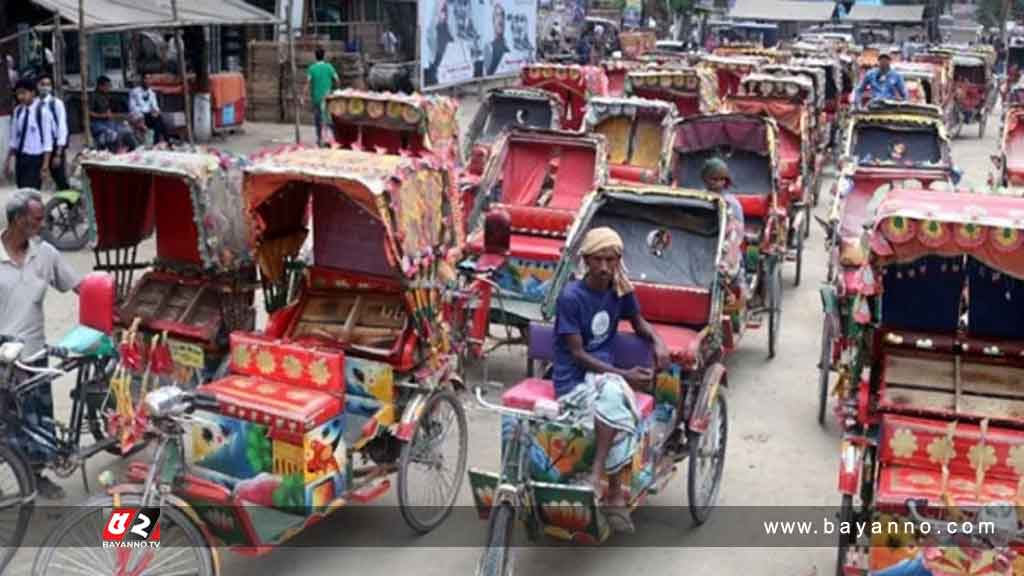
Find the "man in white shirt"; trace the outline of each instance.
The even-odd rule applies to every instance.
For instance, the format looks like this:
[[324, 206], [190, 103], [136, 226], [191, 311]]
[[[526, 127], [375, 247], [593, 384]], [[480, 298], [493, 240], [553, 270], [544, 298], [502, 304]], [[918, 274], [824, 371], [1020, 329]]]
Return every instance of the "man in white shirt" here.
[[145, 121], [146, 126], [153, 130], [154, 144], [166, 140], [165, 129], [156, 93], [148, 86], [145, 75], [141, 75], [135, 87], [131, 90], [129, 100], [130, 112], [142, 114]]
[[65, 165], [66, 161], [66, 150], [68, 143], [69, 131], [67, 121], [66, 107], [62, 100], [53, 93], [53, 85], [51, 76], [45, 75], [40, 78], [38, 85], [40, 97], [44, 106], [50, 113], [53, 123], [53, 149], [49, 166], [57, 190], [65, 190], [70, 188], [66, 175]]
[[48, 168], [53, 147], [53, 122], [50, 113], [38, 98], [34, 81], [30, 79], [21, 79], [16, 86], [16, 96], [19, 104], [15, 109], [11, 121], [8, 155], [5, 164], [4, 174], [9, 179], [13, 168], [18, 188], [41, 189], [44, 178], [48, 176]]
[[397, 55], [398, 43], [398, 39], [394, 32], [389, 27], [381, 34], [381, 45], [386, 55], [390, 57], [394, 57]]

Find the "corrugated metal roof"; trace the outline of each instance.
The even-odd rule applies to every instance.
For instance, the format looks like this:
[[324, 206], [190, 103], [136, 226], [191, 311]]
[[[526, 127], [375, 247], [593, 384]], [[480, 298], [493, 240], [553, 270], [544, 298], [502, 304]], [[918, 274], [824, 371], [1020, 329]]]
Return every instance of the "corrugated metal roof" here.
[[892, 5], [876, 6], [864, 5], [859, 3], [854, 5], [849, 14], [845, 17], [845, 21], [880, 23], [918, 23], [922, 21], [925, 5]]
[[732, 19], [759, 20], [777, 22], [825, 22], [831, 20], [835, 7], [835, 3], [831, 1], [766, 0], [736, 0], [734, 7], [730, 10], [729, 15]]
[[[172, 16], [170, 0], [86, 0], [84, 4], [85, 24], [86, 29], [124, 29], [173, 26], [175, 22]], [[183, 25], [272, 24], [278, 22], [275, 16], [242, 0], [177, 0], [178, 10], [177, 23]], [[64, 19], [78, 26], [79, 0], [31, 0], [35, 4], [59, 14]]]

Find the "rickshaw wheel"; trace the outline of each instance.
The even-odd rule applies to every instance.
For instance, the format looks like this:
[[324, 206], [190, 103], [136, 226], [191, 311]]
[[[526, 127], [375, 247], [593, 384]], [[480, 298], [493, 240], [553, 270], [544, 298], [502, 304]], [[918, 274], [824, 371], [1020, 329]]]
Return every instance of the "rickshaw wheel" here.
[[[728, 434], [727, 404], [724, 395], [724, 390], [720, 390], [711, 409], [711, 417], [707, 430], [701, 435], [688, 431], [688, 481], [687, 492], [690, 513], [696, 525], [701, 525], [708, 519], [719, 494]], [[703, 492], [703, 498], [698, 491]]]
[[987, 114], [983, 113], [980, 117], [978, 123], [979, 123], [978, 138], [983, 139], [985, 134], [987, 121]]
[[88, 232], [89, 224], [81, 201], [75, 202], [63, 197], [53, 197], [44, 206], [45, 222], [40, 232], [41, 237], [60, 251], [76, 251], [85, 247], [88, 242]]
[[[836, 576], [844, 576], [844, 572], [843, 568], [846, 562], [847, 553], [852, 543], [848, 534], [844, 534], [838, 530], [839, 533], [837, 545], [837, 555]], [[842, 498], [839, 514], [839, 525], [851, 525], [854, 518], [853, 501], [852, 495], [844, 494]]]
[[[398, 495], [400, 508], [403, 518], [412, 529], [421, 533], [429, 532], [442, 523], [450, 513], [466, 473], [468, 446], [468, 427], [465, 413], [461, 403], [451, 390], [442, 390], [431, 395], [417, 423], [412, 438], [402, 446], [398, 479]], [[454, 440], [457, 452], [452, 459], [441, 452], [452, 442], [448, 437], [454, 424], [457, 428], [457, 436]], [[432, 501], [426, 502], [415, 501], [417, 496]], [[422, 472], [416, 478], [409, 478], [416, 471]]]
[[4, 573], [6, 567], [13, 557], [21, 543], [28, 528], [28, 524], [34, 510], [34, 502], [25, 502], [25, 499], [35, 492], [34, 481], [28, 463], [19, 451], [4, 442], [0, 442], [0, 490], [3, 495], [0, 499], [0, 573]]
[[819, 364], [819, 398], [817, 419], [820, 425], [825, 426], [825, 417], [828, 400], [828, 393], [829, 381], [831, 370], [832, 348], [832, 340], [829, 328], [828, 317], [823, 323]]
[[771, 273], [772, 277], [770, 282], [766, 286], [767, 293], [766, 297], [769, 316], [769, 340], [768, 344], [769, 350], [768, 359], [774, 358], [776, 354], [778, 335], [781, 322], [782, 294], [782, 279], [781, 266], [777, 263]]
[[794, 277], [793, 285], [797, 288], [800, 284], [802, 275], [802, 263], [805, 243], [805, 239], [802, 235], [798, 234], [796, 238], [796, 255]]
[[513, 572], [512, 550], [510, 546], [515, 516], [513, 506], [507, 502], [501, 502], [491, 510], [488, 534], [487, 547], [477, 567], [476, 576], [511, 576]]
[[962, 131], [963, 123], [963, 118], [962, 113], [958, 105], [954, 109], [954, 125], [952, 130], [953, 138], [956, 139], [960, 137]]

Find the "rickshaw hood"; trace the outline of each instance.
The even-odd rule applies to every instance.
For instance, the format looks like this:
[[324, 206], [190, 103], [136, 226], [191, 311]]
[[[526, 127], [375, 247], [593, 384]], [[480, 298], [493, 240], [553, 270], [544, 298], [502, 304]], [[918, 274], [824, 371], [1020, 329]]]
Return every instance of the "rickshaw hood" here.
[[952, 194], [934, 191], [905, 189], [891, 191], [879, 206], [868, 237], [872, 261], [878, 266], [912, 261], [922, 256], [934, 254], [950, 256], [968, 254], [994, 268], [1017, 278], [1024, 278], [1024, 251], [1019, 250], [1024, 243], [1024, 198], [1005, 196], [973, 194]]

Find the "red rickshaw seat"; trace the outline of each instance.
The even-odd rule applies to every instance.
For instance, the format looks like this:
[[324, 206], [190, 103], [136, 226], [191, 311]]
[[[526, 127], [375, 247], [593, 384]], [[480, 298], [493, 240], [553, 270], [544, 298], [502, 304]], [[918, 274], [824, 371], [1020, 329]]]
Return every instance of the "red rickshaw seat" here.
[[523, 232], [528, 234], [565, 236], [574, 219], [574, 213], [569, 211], [553, 209], [544, 207], [495, 204], [491, 209], [501, 209], [507, 211], [510, 217], [512, 230], [516, 232]]
[[767, 216], [771, 205], [770, 197], [766, 195], [743, 194], [736, 196], [741, 205], [744, 217], [751, 217], [763, 219]]
[[[539, 378], [526, 378], [502, 394], [502, 404], [507, 407], [532, 411], [537, 400], [556, 400], [555, 391], [553, 381]], [[641, 417], [646, 418], [652, 414], [654, 407], [654, 399], [651, 395], [638, 391], [634, 391]]]
[[260, 377], [237, 375], [230, 375], [222, 379], [200, 386], [198, 390], [216, 397], [222, 414], [248, 421], [267, 425], [272, 434], [276, 432], [292, 435], [300, 435], [312, 430], [329, 419], [340, 414], [344, 406], [342, 398], [337, 395], [307, 388], [303, 388]]
[[[651, 326], [661, 338], [673, 360], [689, 367], [696, 361], [703, 338], [703, 333], [684, 326], [673, 325], [656, 322], [649, 322]], [[624, 333], [633, 333], [632, 325], [627, 321], [622, 321], [619, 326], [619, 332]]]
[[689, 326], [703, 327], [708, 324], [711, 304], [711, 294], [708, 290], [678, 286], [667, 286], [638, 283], [634, 283], [634, 290], [643, 317], [649, 321], [670, 324], [681, 324]]
[[657, 171], [653, 169], [636, 166], [620, 164], [609, 164], [609, 177], [613, 179], [630, 182], [647, 183], [654, 183], [657, 178]]
[[[512, 234], [510, 243], [509, 256], [525, 260], [557, 262], [560, 258], [562, 249], [564, 245], [564, 239], [525, 235], [521, 234]], [[483, 254], [483, 234], [477, 234], [470, 238], [468, 248], [473, 254]]]

